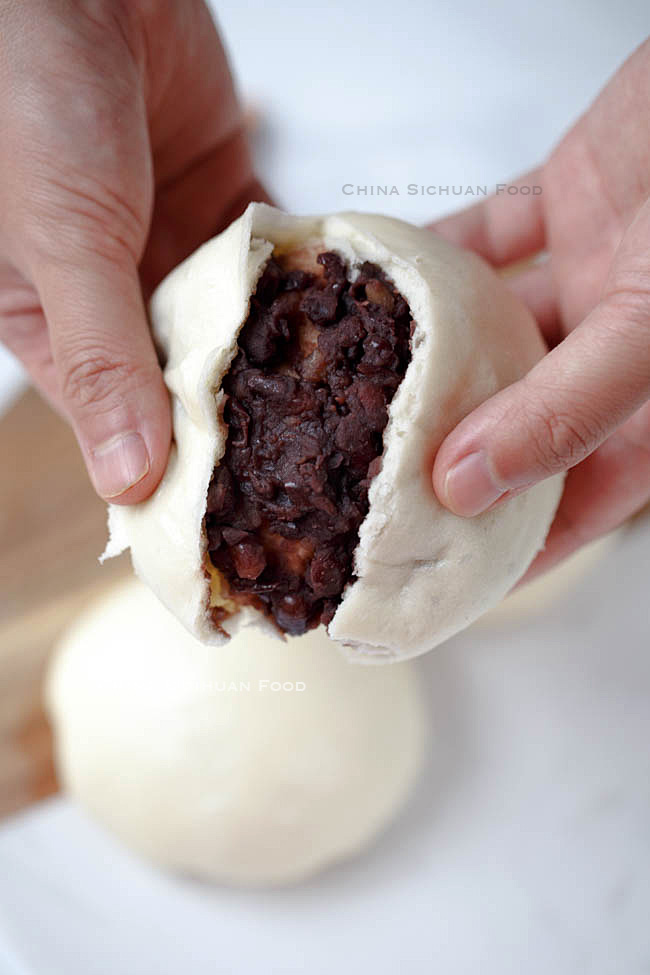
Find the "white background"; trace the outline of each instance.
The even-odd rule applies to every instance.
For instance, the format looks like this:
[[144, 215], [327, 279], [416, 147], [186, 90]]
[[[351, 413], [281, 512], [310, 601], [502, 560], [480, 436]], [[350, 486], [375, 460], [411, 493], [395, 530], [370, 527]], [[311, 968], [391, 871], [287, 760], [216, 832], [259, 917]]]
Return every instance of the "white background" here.
[[[547, 612], [528, 624], [477, 627], [420, 663], [432, 706], [431, 764], [412, 806], [371, 853], [296, 890], [261, 894], [206, 889], [161, 876], [132, 859], [64, 800], [54, 800], [0, 828], [0, 975], [167, 975], [224, 972], [426, 972], [508, 975], [635, 975], [650, 972], [650, 668], [648, 602], [650, 527], [619, 541], [610, 559], [597, 566]], [[344, 197], [342, 184], [491, 184], [513, 176], [537, 162], [650, 28], [647, 0], [520, 3], [333, 2], [323, 6], [253, 2], [218, 4], [219, 17], [246, 97], [262, 112], [256, 150], [264, 176], [280, 204], [299, 212], [352, 208], [379, 209], [420, 222], [463, 202], [433, 197]], [[6, 399], [15, 370], [0, 359], [0, 384]]]

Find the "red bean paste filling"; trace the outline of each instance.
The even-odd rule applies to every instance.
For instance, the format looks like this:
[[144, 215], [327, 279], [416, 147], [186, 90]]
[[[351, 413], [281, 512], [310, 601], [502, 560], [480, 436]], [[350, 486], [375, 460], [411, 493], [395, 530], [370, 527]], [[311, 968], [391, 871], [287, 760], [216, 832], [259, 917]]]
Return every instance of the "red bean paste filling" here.
[[[298, 634], [332, 619], [344, 588], [353, 578], [353, 557], [360, 526], [368, 511], [368, 486], [380, 467], [389, 405], [409, 363], [412, 322], [408, 304], [377, 265], [362, 263], [355, 281], [350, 283], [345, 262], [334, 252], [319, 253], [317, 273], [285, 268], [282, 259], [271, 258], [251, 300], [249, 316], [239, 335], [238, 352], [222, 385], [227, 397], [223, 416], [229, 428], [225, 453], [215, 471], [208, 491], [206, 523], [210, 560], [227, 581], [230, 598], [264, 611], [284, 633]], [[222, 607], [212, 610], [217, 626], [229, 615]]]

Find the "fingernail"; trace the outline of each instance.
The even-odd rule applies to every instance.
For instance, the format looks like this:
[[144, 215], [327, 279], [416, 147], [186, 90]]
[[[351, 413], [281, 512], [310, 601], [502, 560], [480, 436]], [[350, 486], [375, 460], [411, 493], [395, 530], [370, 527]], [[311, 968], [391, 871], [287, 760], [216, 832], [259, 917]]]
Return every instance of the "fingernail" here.
[[150, 471], [150, 460], [145, 443], [141, 435], [135, 432], [113, 436], [91, 451], [91, 466], [94, 485], [99, 494], [107, 500], [118, 497], [143, 479]]
[[484, 511], [506, 493], [505, 489], [496, 483], [488, 464], [487, 457], [484, 451], [476, 451], [464, 457], [448, 470], [444, 483], [444, 490], [447, 506], [455, 513], [465, 517], [471, 517]]

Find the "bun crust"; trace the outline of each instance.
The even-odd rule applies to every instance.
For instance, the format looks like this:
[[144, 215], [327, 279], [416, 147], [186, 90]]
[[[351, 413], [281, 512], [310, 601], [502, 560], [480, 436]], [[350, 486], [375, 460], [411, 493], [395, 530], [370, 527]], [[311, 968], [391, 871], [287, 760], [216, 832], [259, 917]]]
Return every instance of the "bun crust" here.
[[221, 382], [237, 350], [237, 336], [247, 316], [250, 296], [273, 249], [285, 250], [318, 244], [343, 256], [351, 267], [368, 260], [381, 268], [408, 302], [415, 322], [411, 362], [390, 406], [381, 468], [369, 488], [370, 509], [361, 527], [355, 558], [356, 580], [348, 586], [327, 631], [351, 658], [378, 663], [420, 655], [458, 632], [499, 601], [521, 577], [543, 544], [562, 493], [563, 477], [553, 477], [472, 520], [457, 517], [439, 504], [431, 486], [431, 462], [443, 438], [463, 417], [498, 390], [522, 377], [542, 356], [546, 348], [530, 313], [480, 258], [449, 245], [429, 231], [391, 218], [371, 214], [345, 213], [317, 218], [292, 217], [263, 204], [251, 204], [242, 217], [175, 269], [158, 288], [150, 305], [154, 336], [165, 357], [165, 380], [172, 396], [174, 443], [164, 478], [152, 499], [133, 507], [109, 507], [110, 540], [104, 558], [130, 547], [135, 571], [200, 641], [219, 645], [244, 626], [256, 625], [279, 635], [266, 618], [252, 608], [242, 608], [217, 629], [209, 614], [210, 581], [204, 570], [206, 542], [202, 525], [211, 473], [224, 452], [228, 429], [220, 418]]

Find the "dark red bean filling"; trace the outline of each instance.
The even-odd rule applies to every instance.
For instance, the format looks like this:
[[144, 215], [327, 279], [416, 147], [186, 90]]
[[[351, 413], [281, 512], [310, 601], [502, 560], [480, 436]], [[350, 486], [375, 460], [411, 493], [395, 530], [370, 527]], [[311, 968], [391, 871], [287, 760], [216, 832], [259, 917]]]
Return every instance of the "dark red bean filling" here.
[[[229, 428], [225, 453], [215, 471], [208, 491], [206, 523], [210, 560], [228, 582], [229, 597], [242, 604], [252, 604], [271, 617], [281, 630], [294, 635], [331, 620], [343, 590], [353, 577], [353, 556], [361, 523], [368, 511], [368, 485], [380, 466], [388, 407], [410, 361], [411, 314], [407, 303], [377, 266], [364, 262], [354, 283], [349, 282], [345, 263], [335, 252], [318, 255], [319, 273], [284, 268], [282, 259], [270, 259], [251, 301], [249, 316], [240, 333], [237, 354], [222, 386], [227, 395], [224, 418]], [[212, 611], [217, 625], [227, 615], [222, 608]]]

